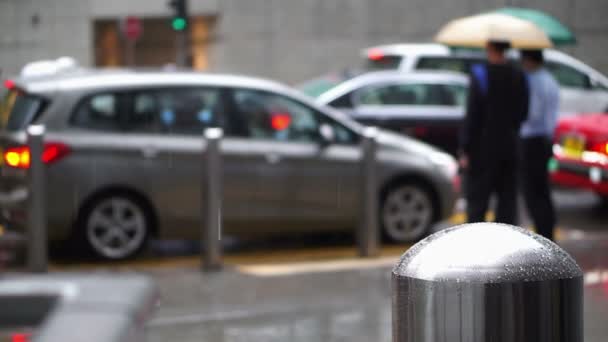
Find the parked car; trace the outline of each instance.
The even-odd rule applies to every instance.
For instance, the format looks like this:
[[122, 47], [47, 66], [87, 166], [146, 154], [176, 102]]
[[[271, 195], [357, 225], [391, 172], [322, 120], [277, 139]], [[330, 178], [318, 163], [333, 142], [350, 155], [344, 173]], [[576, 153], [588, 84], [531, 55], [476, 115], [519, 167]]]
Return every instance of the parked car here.
[[590, 190], [607, 199], [608, 199], [608, 114], [597, 114], [593, 115], [582, 115], [563, 118], [559, 121], [555, 136], [554, 153], [554, 159], [550, 166], [552, 183], [564, 186]]
[[[245, 77], [182, 72], [87, 71], [37, 79], [15, 80], [0, 112], [0, 146], [3, 163], [0, 167], [0, 203], [2, 217], [10, 229], [23, 229], [24, 205], [27, 198], [26, 175], [30, 157], [23, 130], [31, 123], [44, 124], [47, 129], [43, 159], [47, 165], [48, 219], [50, 240], [62, 241], [72, 238], [100, 257], [111, 259], [127, 258], [140, 250], [151, 235], [163, 238], [198, 238], [201, 218], [201, 157], [205, 148], [201, 132], [208, 127], [222, 127], [226, 133], [221, 145], [224, 165], [224, 233], [246, 235], [352, 229], [358, 221], [360, 198], [360, 141], [363, 127], [338, 112], [319, 106], [299, 92], [274, 82]], [[380, 130], [378, 137], [378, 207], [382, 229], [388, 238], [398, 241], [413, 241], [425, 235], [433, 223], [450, 215], [456, 198], [457, 166], [452, 157], [432, 147], [409, 138]]]
[[[369, 48], [363, 51], [363, 56], [368, 70], [392, 70], [409, 71], [421, 69], [449, 70], [467, 73], [470, 69], [470, 65], [485, 60], [482, 51], [476, 51], [450, 48], [439, 44], [393, 44]], [[608, 112], [608, 78], [582, 62], [560, 51], [549, 49], [545, 51], [546, 66], [560, 84], [560, 112], [564, 114], [602, 112]], [[517, 58], [517, 52], [511, 52], [511, 58]]]
[[352, 69], [346, 69], [340, 72], [331, 72], [295, 85], [294, 87], [309, 96], [315, 98], [317, 97], [345, 81], [363, 73], [360, 71]]
[[318, 103], [336, 108], [362, 123], [381, 127], [409, 135], [438, 147], [453, 154], [457, 152], [459, 131], [463, 118], [468, 86], [468, 78], [462, 74], [450, 72], [421, 72], [405, 73], [390, 71], [380, 71], [365, 74], [351, 79], [335, 87], [318, 97]]

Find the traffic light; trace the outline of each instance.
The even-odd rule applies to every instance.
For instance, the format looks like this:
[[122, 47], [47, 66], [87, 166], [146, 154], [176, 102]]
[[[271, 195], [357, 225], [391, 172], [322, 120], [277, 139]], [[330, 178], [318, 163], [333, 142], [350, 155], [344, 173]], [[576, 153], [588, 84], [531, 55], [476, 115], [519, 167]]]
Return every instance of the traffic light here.
[[170, 0], [168, 4], [171, 9], [173, 10], [173, 14], [171, 22], [171, 27], [176, 31], [183, 31], [187, 29], [188, 21], [187, 0]]

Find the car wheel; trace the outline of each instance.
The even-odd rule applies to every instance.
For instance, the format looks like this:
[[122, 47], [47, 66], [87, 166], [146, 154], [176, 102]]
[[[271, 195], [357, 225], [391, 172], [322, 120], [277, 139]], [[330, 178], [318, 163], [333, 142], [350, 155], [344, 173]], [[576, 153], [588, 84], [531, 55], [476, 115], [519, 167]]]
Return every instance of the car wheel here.
[[150, 216], [143, 205], [136, 198], [124, 194], [104, 196], [96, 199], [85, 208], [81, 217], [79, 227], [80, 236], [88, 250], [98, 257], [110, 260], [120, 260], [129, 258], [141, 251], [146, 244], [151, 228]]
[[387, 238], [395, 242], [411, 242], [416, 241], [428, 234], [437, 212], [431, 193], [424, 186], [414, 183], [401, 184], [389, 190], [384, 199], [381, 208], [381, 213], [380, 218], [383, 231]]

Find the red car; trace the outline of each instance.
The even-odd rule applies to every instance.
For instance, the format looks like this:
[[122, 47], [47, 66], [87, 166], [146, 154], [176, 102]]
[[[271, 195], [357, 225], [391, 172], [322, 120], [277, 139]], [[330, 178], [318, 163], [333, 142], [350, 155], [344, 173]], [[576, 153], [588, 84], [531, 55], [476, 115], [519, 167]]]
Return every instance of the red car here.
[[608, 114], [584, 115], [561, 118], [556, 129], [554, 148], [554, 158], [550, 164], [551, 178], [554, 184], [590, 190], [597, 193], [604, 198], [608, 198]]

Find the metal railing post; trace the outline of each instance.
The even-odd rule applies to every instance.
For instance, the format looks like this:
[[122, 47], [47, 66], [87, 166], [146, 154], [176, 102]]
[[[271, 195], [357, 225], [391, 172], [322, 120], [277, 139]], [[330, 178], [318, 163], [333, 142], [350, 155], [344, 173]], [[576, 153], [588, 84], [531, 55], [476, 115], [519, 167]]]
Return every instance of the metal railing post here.
[[202, 160], [203, 160], [202, 203], [203, 231], [201, 235], [201, 246], [203, 250], [202, 261], [202, 269], [208, 271], [221, 269], [222, 263], [221, 224], [223, 191], [222, 162], [220, 147], [223, 131], [221, 128], [209, 128], [204, 131], [204, 138], [206, 142], [206, 146]]
[[362, 153], [361, 172], [361, 216], [357, 231], [357, 236], [358, 252], [360, 256], [365, 257], [377, 256], [379, 252], [378, 205], [377, 167], [376, 158], [377, 144], [376, 139], [378, 131], [376, 127], [367, 127], [364, 132], [361, 144]]
[[32, 272], [46, 272], [48, 268], [48, 248], [46, 204], [46, 187], [45, 168], [42, 157], [44, 146], [44, 141], [45, 127], [41, 125], [32, 125], [27, 128], [27, 142], [30, 153], [30, 166], [28, 170], [28, 204], [27, 227], [27, 269]]
[[583, 272], [572, 257], [551, 241], [522, 228], [496, 223], [474, 223], [451, 228], [437, 233], [420, 242], [403, 255], [392, 271], [393, 342], [433, 341], [474, 342], [494, 341], [499, 342], [583, 342]]

